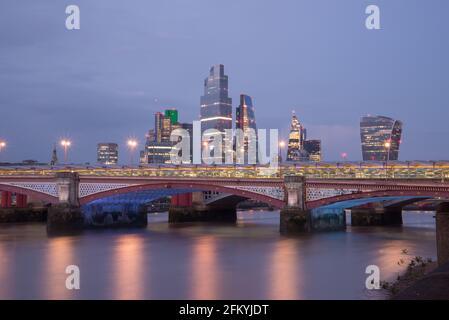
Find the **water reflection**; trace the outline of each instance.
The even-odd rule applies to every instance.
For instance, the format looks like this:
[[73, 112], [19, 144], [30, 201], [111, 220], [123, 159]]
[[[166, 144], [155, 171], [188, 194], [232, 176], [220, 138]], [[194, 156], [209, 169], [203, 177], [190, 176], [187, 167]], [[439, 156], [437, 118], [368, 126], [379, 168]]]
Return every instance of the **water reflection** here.
[[217, 261], [217, 248], [216, 239], [212, 236], [204, 236], [196, 239], [193, 244], [191, 262], [191, 267], [192, 274], [190, 287], [192, 291], [191, 296], [192, 299], [219, 299], [219, 293], [220, 267]]
[[149, 246], [148, 245], [144, 247], [144, 239], [139, 235], [123, 235], [115, 241], [113, 245], [115, 249], [113, 252], [114, 257], [112, 258], [113, 268], [112, 276], [109, 282], [113, 284], [112, 294], [114, 299], [142, 299], [146, 296], [144, 294], [146, 275], [149, 271], [149, 264], [144, 262], [144, 257], [147, 255], [151, 255]]
[[[249, 214], [240, 212], [237, 226], [227, 225], [194, 224], [171, 229], [165, 221], [151, 221], [145, 230], [90, 231], [78, 236], [50, 238], [46, 235], [45, 224], [0, 226], [0, 298], [53, 299], [83, 298], [94, 299], [110, 298], [119, 299], [313, 299], [367, 299], [364, 289], [366, 265], [377, 264], [381, 269], [382, 280], [394, 279], [405, 267], [397, 264], [403, 249], [408, 249], [406, 257], [422, 256], [436, 258], [435, 227], [420, 227], [425, 222], [434, 223], [432, 215], [415, 214], [404, 220], [412, 223], [401, 228], [376, 228], [348, 227], [347, 232], [323, 233], [291, 238], [279, 236], [279, 212], [255, 212]], [[66, 267], [72, 264], [79, 265], [81, 273], [81, 290], [69, 290], [65, 289]]]
[[46, 299], [69, 299], [77, 292], [66, 289], [66, 279], [68, 275], [65, 273], [67, 266], [77, 264], [74, 259], [73, 250], [73, 239], [70, 237], [59, 237], [50, 239], [45, 253], [44, 264], [44, 269], [46, 270], [42, 278], [42, 282], [40, 287], [44, 289], [44, 294]]
[[301, 299], [302, 282], [301, 280], [302, 274], [301, 266], [299, 262], [299, 247], [296, 239], [285, 239], [275, 244], [269, 263], [270, 264], [269, 271], [269, 299]]

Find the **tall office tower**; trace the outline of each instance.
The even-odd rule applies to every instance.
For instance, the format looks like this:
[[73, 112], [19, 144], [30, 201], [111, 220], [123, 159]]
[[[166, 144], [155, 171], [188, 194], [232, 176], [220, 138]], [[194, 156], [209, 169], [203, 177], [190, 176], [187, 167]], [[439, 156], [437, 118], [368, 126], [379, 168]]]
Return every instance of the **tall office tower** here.
[[360, 129], [362, 150], [363, 161], [379, 161], [398, 160], [399, 150], [402, 132], [402, 122], [385, 116], [365, 116], [361, 118], [360, 125]]
[[[245, 136], [244, 144], [245, 158], [245, 162], [247, 162], [247, 151], [249, 150], [249, 146], [254, 145], [255, 149], [251, 151], [255, 153], [255, 159], [257, 159], [257, 131], [255, 116], [255, 111], [254, 106], [252, 102], [252, 98], [249, 96], [241, 93], [240, 98], [240, 104], [236, 110], [236, 129], [241, 129], [245, 134], [250, 129], [254, 129], [254, 136]], [[250, 141], [252, 137], [255, 141]]]
[[287, 161], [303, 161], [306, 156], [304, 149], [304, 142], [306, 138], [306, 133], [305, 129], [301, 124], [295, 114], [293, 112], [291, 123], [291, 128], [289, 136], [287, 155]]
[[50, 164], [50, 165], [54, 165], [58, 164], [58, 160], [57, 153], [56, 145], [55, 143], [52, 153], [52, 158]]
[[162, 124], [162, 128], [161, 141], [164, 142], [170, 142], [170, 137], [172, 129], [172, 125], [171, 120], [170, 118], [164, 116], [163, 119]]
[[[201, 106], [200, 114], [201, 130], [202, 135], [208, 129], [216, 129], [224, 134], [225, 129], [232, 129], [232, 100], [229, 96], [228, 91], [228, 76], [224, 74], [224, 66], [222, 64], [211, 66], [209, 75], [204, 82], [204, 95], [200, 98]], [[223, 159], [223, 155], [217, 155], [215, 153], [212, 160], [218, 162]], [[223, 138], [223, 145], [226, 143]], [[231, 139], [231, 136], [226, 138]]]
[[149, 130], [146, 136], [146, 141], [148, 142], [152, 142], [156, 141], [156, 134], [154, 129], [149, 129]]
[[154, 131], [155, 135], [155, 142], [160, 142], [162, 141], [163, 123], [163, 122], [165, 118], [164, 114], [160, 112], [156, 112], [155, 115]]
[[308, 153], [308, 157], [310, 161], [320, 162], [322, 157], [321, 146], [321, 140], [305, 140], [304, 143], [304, 150]]
[[170, 118], [171, 124], [177, 124], [178, 122], [178, 110], [176, 109], [166, 109], [165, 112], [165, 116], [166, 118]]
[[101, 164], [108, 165], [113, 165], [117, 164], [118, 160], [118, 145], [115, 143], [98, 143], [97, 148], [97, 162]]

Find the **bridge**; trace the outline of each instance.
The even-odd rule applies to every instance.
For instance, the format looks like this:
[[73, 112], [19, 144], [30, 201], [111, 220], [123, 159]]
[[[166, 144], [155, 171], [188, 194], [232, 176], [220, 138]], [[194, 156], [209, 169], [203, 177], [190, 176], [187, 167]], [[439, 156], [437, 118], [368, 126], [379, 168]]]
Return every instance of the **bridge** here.
[[[40, 203], [53, 206], [68, 204], [73, 207], [96, 208], [107, 203], [136, 203], [143, 204], [161, 197], [171, 196], [170, 222], [235, 219], [235, 205], [245, 199], [251, 199], [281, 210], [281, 229], [331, 229], [345, 226], [343, 208], [354, 208], [364, 219], [352, 219], [360, 224], [384, 224], [390, 222], [400, 223], [401, 219], [384, 217], [399, 214], [403, 205], [425, 199], [449, 199], [449, 162], [435, 162], [428, 162], [354, 163], [299, 163], [272, 168], [267, 166], [197, 166], [191, 165], [175, 166], [169, 165], [130, 167], [62, 166], [4, 166], [0, 167], [1, 208], [26, 208], [28, 203]], [[383, 204], [383, 215], [377, 210], [360, 207], [373, 202]], [[342, 204], [336, 213], [335, 203]]]

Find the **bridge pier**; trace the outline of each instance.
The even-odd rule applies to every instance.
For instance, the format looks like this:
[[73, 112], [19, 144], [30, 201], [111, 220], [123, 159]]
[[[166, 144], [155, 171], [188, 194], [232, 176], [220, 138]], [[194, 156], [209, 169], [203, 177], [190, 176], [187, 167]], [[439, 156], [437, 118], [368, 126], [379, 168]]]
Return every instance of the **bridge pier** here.
[[57, 186], [59, 198], [59, 203], [48, 208], [47, 219], [47, 233], [61, 233], [81, 230], [84, 225], [84, 218], [80, 207], [78, 195], [79, 189], [79, 177], [78, 173], [72, 172], [58, 172], [56, 175]]
[[237, 211], [235, 206], [227, 207], [227, 206], [205, 205], [202, 192], [193, 192], [190, 197], [182, 196], [175, 197], [169, 210], [169, 223], [198, 222], [230, 222], [235, 223], [237, 219]]
[[358, 208], [356, 207], [351, 209], [351, 226], [399, 226], [403, 224], [402, 217], [402, 206], [397, 206], [385, 207], [380, 207]]
[[280, 234], [286, 234], [303, 233], [312, 231], [311, 216], [311, 210], [306, 210], [305, 203], [306, 196], [305, 183], [305, 178], [302, 176], [285, 176], [284, 180], [287, 202], [286, 206], [280, 211]]

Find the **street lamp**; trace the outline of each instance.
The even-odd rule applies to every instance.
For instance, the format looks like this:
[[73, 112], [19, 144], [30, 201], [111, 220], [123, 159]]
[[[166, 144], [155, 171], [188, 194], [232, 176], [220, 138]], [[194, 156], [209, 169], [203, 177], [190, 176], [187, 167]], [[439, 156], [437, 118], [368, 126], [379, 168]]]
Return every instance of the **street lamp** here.
[[128, 147], [130, 151], [130, 164], [132, 167], [133, 163], [133, 156], [136, 148], [138, 144], [136, 140], [133, 139], [129, 139], [127, 142]]
[[388, 177], [388, 166], [389, 158], [390, 154], [391, 142], [390, 140], [387, 140], [384, 145], [385, 148], [387, 153], [385, 167], [385, 178], [387, 181]]
[[64, 150], [64, 163], [68, 164], [68, 149], [71, 145], [71, 141], [67, 139], [62, 139], [60, 143]]

